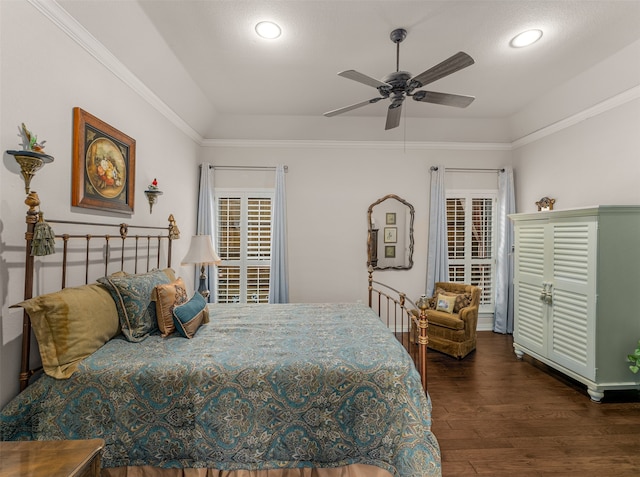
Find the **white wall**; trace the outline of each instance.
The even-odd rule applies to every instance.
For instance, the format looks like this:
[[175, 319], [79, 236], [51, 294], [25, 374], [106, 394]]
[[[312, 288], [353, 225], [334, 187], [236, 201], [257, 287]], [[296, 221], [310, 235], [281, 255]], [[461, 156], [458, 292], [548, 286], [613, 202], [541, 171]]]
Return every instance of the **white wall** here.
[[[179, 262], [188, 247], [189, 237], [195, 230], [197, 191], [197, 158], [199, 146], [176, 128], [163, 116], [27, 2], [2, 2], [0, 6], [1, 35], [0, 112], [0, 138], [2, 151], [19, 149], [18, 126], [23, 122], [43, 140], [47, 140], [45, 152], [55, 157], [55, 161], [38, 172], [30, 186], [39, 193], [45, 217], [70, 220], [81, 220], [116, 223], [125, 222], [148, 225], [167, 225], [166, 220], [170, 213], [175, 214], [184, 239], [176, 242], [173, 254], [174, 267], [189, 282], [193, 283], [193, 273], [190, 268], [181, 268]], [[71, 208], [72, 110], [76, 105], [137, 140], [134, 212], [132, 217]], [[25, 197], [24, 184], [13, 156], [3, 153], [3, 164], [0, 170], [0, 292], [2, 307], [0, 334], [0, 407], [17, 393], [22, 324], [22, 312], [18, 309], [8, 309], [9, 305], [19, 302], [23, 296], [24, 269]], [[143, 191], [156, 176], [163, 192], [151, 215]]]
[[[425, 290], [429, 199], [430, 166], [442, 164], [452, 167], [502, 167], [509, 164], [511, 151], [498, 148], [488, 149], [479, 146], [474, 149], [403, 149], [402, 143], [393, 148], [362, 144], [352, 146], [320, 143], [284, 147], [262, 141], [259, 146], [255, 144], [203, 148], [203, 158], [214, 165], [266, 165], [287, 164], [289, 168], [286, 178], [289, 250], [290, 296], [291, 302], [353, 302], [367, 299], [367, 210], [370, 204], [388, 194], [397, 194], [415, 207], [414, 234], [415, 238], [414, 265], [410, 271], [389, 270], [376, 272], [376, 278], [406, 292], [411, 299], [417, 299]], [[216, 174], [215, 187], [242, 187], [251, 176], [255, 186], [266, 187], [273, 181], [264, 177], [264, 172], [242, 172], [234, 175], [220, 170]], [[481, 174], [480, 182], [487, 182], [486, 174]], [[452, 185], [462, 179], [451, 177]]]
[[640, 41], [637, 41], [543, 96], [512, 118], [513, 131], [520, 135], [535, 131], [514, 142], [513, 158], [517, 209], [520, 213], [538, 210], [534, 202], [545, 196], [556, 199], [555, 209], [563, 209], [597, 205], [640, 204], [640, 83]]
[[556, 199], [554, 209], [567, 209], [595, 205], [607, 205], [640, 204], [640, 99], [630, 102], [514, 150], [514, 174], [517, 208], [518, 212], [530, 212], [538, 210], [534, 202], [546, 196]]

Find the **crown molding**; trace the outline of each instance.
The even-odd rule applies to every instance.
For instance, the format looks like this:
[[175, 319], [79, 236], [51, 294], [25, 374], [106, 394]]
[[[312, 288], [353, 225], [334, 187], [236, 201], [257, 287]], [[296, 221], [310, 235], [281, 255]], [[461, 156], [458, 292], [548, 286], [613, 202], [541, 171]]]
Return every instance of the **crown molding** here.
[[27, 0], [33, 6], [91, 55], [109, 71], [121, 80], [153, 107], [170, 121], [180, 130], [197, 143], [201, 143], [203, 138], [180, 117], [159, 97], [154, 93], [120, 61], [98, 40], [54, 0]]
[[405, 142], [399, 141], [343, 141], [321, 140], [252, 140], [204, 139], [201, 145], [205, 147], [223, 147], [232, 148], [236, 147], [275, 148], [314, 148], [337, 149], [365, 149], [370, 148], [390, 150], [404, 149], [409, 150], [511, 150], [511, 143], [449, 142], [425, 142], [409, 141]]
[[595, 105], [566, 118], [546, 126], [516, 140], [511, 143], [513, 149], [517, 149], [531, 143], [570, 127], [588, 119], [604, 113], [624, 104], [640, 98], [640, 85], [638, 85], [600, 102]]

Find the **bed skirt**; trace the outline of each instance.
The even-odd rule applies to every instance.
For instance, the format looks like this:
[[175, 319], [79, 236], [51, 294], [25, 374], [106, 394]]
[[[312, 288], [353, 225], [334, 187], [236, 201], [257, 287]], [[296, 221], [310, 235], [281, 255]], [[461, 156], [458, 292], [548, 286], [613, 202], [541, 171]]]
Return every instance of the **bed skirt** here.
[[385, 470], [371, 465], [363, 464], [354, 464], [333, 468], [304, 468], [260, 470], [235, 470], [231, 471], [214, 469], [167, 469], [148, 466], [108, 468], [102, 469], [101, 477], [389, 477], [393, 475]]

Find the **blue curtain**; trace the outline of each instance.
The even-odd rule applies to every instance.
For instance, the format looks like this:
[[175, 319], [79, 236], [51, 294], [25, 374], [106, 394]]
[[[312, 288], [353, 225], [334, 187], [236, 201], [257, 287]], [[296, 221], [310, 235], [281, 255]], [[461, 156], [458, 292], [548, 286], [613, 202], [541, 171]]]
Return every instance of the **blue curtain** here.
[[440, 281], [445, 282], [449, 281], [448, 256], [447, 227], [445, 186], [444, 179], [446, 169], [442, 166], [431, 168], [430, 212], [429, 215], [429, 234], [427, 268], [426, 295], [429, 297], [433, 296], [435, 283]]
[[513, 333], [514, 311], [513, 280], [514, 269], [513, 256], [514, 234], [513, 225], [508, 217], [509, 214], [515, 213], [515, 199], [513, 173], [512, 168], [506, 168], [498, 175], [498, 208], [496, 229], [497, 233], [496, 276], [496, 295], [494, 325], [494, 331], [500, 333]]
[[288, 282], [287, 244], [286, 205], [284, 167], [279, 164], [276, 168], [276, 178], [275, 197], [273, 202], [272, 211], [271, 261], [269, 291], [269, 303], [288, 303], [289, 299]]
[[[214, 170], [212, 166], [207, 163], [200, 164], [200, 178], [198, 204], [197, 227], [196, 233], [200, 235], [211, 235], [215, 249], [216, 239], [214, 197]], [[209, 302], [214, 302], [217, 295], [217, 278], [214, 265], [206, 265], [207, 284], [207, 289], [210, 290]], [[196, 267], [195, 282], [197, 288], [200, 278], [200, 272], [199, 267]]]

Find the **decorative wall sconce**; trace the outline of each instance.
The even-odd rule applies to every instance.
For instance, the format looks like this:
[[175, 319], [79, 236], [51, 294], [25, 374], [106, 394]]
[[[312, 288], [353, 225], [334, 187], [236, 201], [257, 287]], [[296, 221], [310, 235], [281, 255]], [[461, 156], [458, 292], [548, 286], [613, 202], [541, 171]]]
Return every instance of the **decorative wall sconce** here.
[[13, 156], [20, 166], [22, 175], [25, 183], [25, 191], [28, 196], [30, 190], [30, 183], [36, 172], [46, 164], [54, 161], [53, 157], [43, 153], [45, 140], [38, 143], [37, 136], [31, 133], [26, 127], [23, 122], [19, 129], [20, 135], [23, 139], [22, 145], [24, 150], [8, 150], [7, 153]]
[[31, 151], [18, 151], [10, 150], [6, 153], [13, 155], [20, 166], [22, 175], [25, 183], [25, 193], [29, 195], [31, 179], [36, 175], [34, 174], [47, 163], [53, 162], [54, 158], [48, 155]]
[[159, 190], [158, 186], [157, 179], [154, 178], [152, 184], [148, 186], [148, 190], [144, 191], [150, 206], [150, 213], [152, 213], [152, 207], [157, 201], [158, 196], [162, 195], [164, 193]]

